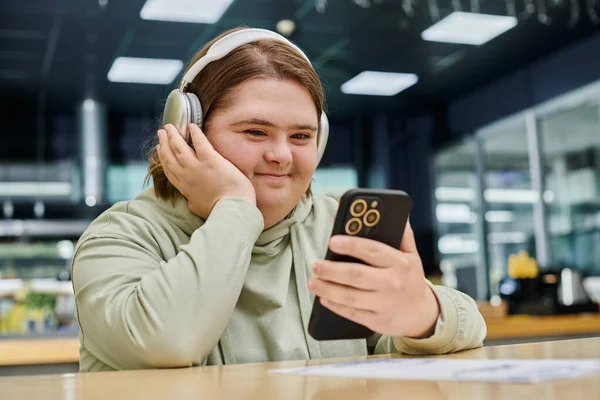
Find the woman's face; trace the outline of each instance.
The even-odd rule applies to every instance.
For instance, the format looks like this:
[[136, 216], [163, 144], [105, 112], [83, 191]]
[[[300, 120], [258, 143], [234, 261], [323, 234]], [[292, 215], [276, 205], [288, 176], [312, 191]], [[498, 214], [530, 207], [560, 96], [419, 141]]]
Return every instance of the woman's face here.
[[246, 175], [256, 189], [257, 205], [263, 214], [270, 213], [282, 214], [280, 219], [290, 212], [308, 188], [317, 165], [317, 131], [318, 123], [317, 110], [309, 92], [304, 86], [294, 81], [273, 79], [251, 79], [236, 87], [230, 94], [229, 105], [213, 114], [205, 127], [206, 136], [216, 150]]

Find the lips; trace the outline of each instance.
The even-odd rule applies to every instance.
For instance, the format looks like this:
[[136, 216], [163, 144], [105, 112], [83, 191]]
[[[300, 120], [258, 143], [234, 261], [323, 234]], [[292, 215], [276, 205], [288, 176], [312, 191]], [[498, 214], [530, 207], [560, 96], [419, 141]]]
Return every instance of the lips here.
[[289, 174], [277, 173], [257, 173], [257, 175], [272, 177], [276, 177], [278, 178], [285, 177], [289, 176]]
[[260, 177], [269, 181], [275, 182], [279, 182], [284, 181], [289, 178], [289, 174], [255, 174]]
[[264, 176], [280, 178], [288, 176], [287, 174], [258, 174]]

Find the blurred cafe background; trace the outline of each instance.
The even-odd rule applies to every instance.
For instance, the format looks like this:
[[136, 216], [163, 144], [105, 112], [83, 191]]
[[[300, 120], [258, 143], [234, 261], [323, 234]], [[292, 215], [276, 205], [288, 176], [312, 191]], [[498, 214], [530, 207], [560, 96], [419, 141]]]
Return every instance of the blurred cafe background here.
[[[144, 153], [158, 128], [165, 97], [177, 84], [188, 59], [211, 38], [227, 29], [242, 25], [278, 30], [304, 49], [313, 62], [325, 86], [332, 134], [313, 186], [315, 194], [338, 196], [351, 187], [393, 188], [406, 191], [415, 199], [411, 220], [428, 279], [457, 288], [473, 296], [488, 321], [488, 342], [600, 334], [600, 142], [600, 1], [572, 0], [4, 0], [0, 8], [0, 344], [27, 338], [33, 344], [44, 338], [77, 337], [70, 269], [75, 244], [92, 219], [116, 202], [129, 200], [142, 190], [147, 168]], [[508, 332], [509, 321], [527, 316], [586, 316], [584, 322], [552, 321], [543, 332], [532, 326], [524, 337]], [[589, 327], [581, 331], [568, 327], [578, 325]]]

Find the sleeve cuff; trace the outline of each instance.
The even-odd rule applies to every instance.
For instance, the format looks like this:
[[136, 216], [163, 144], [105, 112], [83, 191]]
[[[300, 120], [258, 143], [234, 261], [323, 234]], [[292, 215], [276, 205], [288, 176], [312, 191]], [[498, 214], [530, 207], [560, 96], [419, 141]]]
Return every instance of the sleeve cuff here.
[[437, 320], [433, 336], [423, 339], [415, 339], [404, 337], [394, 337], [393, 342], [398, 351], [407, 354], [442, 354], [447, 352], [447, 349], [451, 348], [457, 337], [459, 332], [460, 320], [459, 308], [451, 296], [446, 291], [450, 289], [439, 286], [434, 286], [427, 281], [427, 283], [432, 289], [437, 299], [440, 306], [440, 315]]

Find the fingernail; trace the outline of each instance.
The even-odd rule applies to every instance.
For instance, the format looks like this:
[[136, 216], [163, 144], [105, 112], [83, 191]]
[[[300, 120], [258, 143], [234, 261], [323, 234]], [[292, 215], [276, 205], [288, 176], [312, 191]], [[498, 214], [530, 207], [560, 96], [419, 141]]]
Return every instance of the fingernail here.
[[318, 274], [319, 270], [319, 264], [315, 263], [314, 265], [313, 263], [312, 270], [314, 274]]
[[309, 289], [315, 289], [316, 285], [316, 280], [314, 278], [310, 278], [312, 279], [309, 279], [308, 284]]

